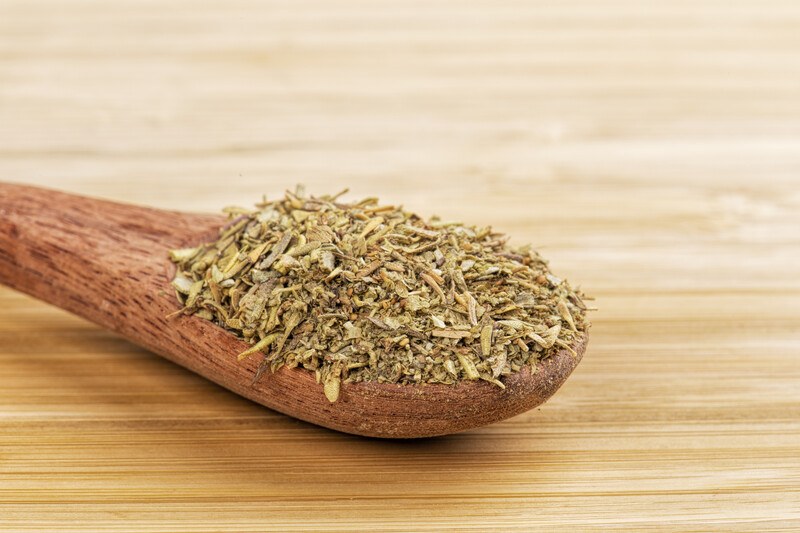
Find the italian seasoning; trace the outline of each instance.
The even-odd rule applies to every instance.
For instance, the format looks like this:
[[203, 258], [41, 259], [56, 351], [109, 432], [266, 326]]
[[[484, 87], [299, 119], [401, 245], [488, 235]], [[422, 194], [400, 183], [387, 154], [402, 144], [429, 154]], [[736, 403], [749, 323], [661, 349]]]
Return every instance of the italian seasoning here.
[[506, 236], [487, 227], [480, 228], [433, 218], [427, 221], [399, 207], [379, 204], [375, 197], [344, 204], [338, 195], [307, 196], [301, 187], [277, 201], [261, 201], [254, 210], [226, 209], [233, 221], [221, 230], [218, 240], [197, 247], [170, 251], [170, 257], [179, 266], [173, 284], [183, 308], [179, 312], [208, 319], [253, 345], [237, 357], [263, 356], [256, 379], [267, 369], [302, 367], [315, 373], [328, 401], [337, 401], [341, 383], [365, 381], [408, 384], [433, 383], [454, 384], [462, 380], [483, 380], [505, 389], [502, 378], [527, 366], [535, 373], [537, 363], [562, 350], [575, 354], [573, 347], [589, 326], [581, 293], [550, 272], [546, 263], [531, 247], [509, 248]]

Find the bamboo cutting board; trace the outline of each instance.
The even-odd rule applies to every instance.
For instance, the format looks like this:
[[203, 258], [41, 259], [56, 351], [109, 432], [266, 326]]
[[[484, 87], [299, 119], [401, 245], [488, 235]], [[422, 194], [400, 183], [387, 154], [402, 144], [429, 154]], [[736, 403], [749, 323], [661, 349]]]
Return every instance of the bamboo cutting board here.
[[662, 529], [708, 531], [800, 530], [800, 31], [800, 5], [793, 1], [563, 2], [320, 2], [186, 2], [0, 0], [0, 179], [174, 209], [216, 211], [227, 204], [248, 204], [301, 182], [320, 194], [351, 186], [353, 198], [375, 194], [419, 212], [493, 226], [539, 248], [555, 269], [597, 299], [587, 357], [561, 391], [542, 408], [489, 427], [445, 438], [408, 442], [363, 439], [324, 430], [261, 408], [71, 315], [0, 288], [0, 531], [99, 531], [504, 530]]

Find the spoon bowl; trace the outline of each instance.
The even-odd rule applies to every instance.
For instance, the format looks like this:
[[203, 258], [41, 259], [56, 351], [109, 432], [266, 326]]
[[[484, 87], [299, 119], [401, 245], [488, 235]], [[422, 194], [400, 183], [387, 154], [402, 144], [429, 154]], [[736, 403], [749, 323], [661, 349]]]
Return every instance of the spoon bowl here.
[[389, 438], [415, 438], [449, 434], [492, 423], [519, 414], [543, 403], [561, 386], [580, 361], [588, 339], [584, 334], [572, 347], [577, 356], [564, 349], [538, 364], [534, 374], [527, 368], [501, 379], [506, 389], [481, 381], [465, 381], [455, 385], [432, 384], [408, 385], [371, 382], [342, 383], [339, 399], [333, 404], [327, 400], [313, 373], [301, 368], [282, 368], [253, 381], [259, 362], [257, 357], [238, 362], [236, 355], [251, 346], [212, 322], [193, 316], [166, 317], [180, 308], [171, 284], [175, 269], [168, 258], [168, 250], [210, 241], [227, 222], [225, 217], [167, 211], [88, 198], [29, 186], [0, 184], [0, 283], [57, 306], [92, 321], [240, 395], [285, 414], [332, 429], [365, 436]]

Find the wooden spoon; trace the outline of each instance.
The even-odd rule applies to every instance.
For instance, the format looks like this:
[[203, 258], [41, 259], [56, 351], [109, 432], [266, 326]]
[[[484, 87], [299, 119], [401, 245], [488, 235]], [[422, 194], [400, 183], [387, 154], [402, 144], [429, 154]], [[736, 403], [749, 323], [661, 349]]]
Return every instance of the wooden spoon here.
[[329, 403], [311, 371], [283, 368], [252, 383], [259, 358], [238, 362], [236, 356], [250, 345], [212, 323], [194, 316], [165, 317], [180, 307], [170, 283], [176, 269], [167, 258], [168, 250], [213, 240], [219, 228], [227, 222], [225, 217], [173, 212], [109, 202], [27, 186], [0, 184], [0, 282], [88, 319], [176, 363], [247, 398], [288, 415], [326, 427], [353, 434], [390, 438], [412, 438], [449, 434], [495, 422], [523, 412], [543, 403], [559, 388], [579, 362], [586, 345], [586, 336], [574, 345], [577, 357], [564, 350], [540, 363], [533, 375], [527, 369], [503, 378], [506, 390], [479, 380], [452, 385], [402, 385], [371, 382], [343, 384], [338, 402]]

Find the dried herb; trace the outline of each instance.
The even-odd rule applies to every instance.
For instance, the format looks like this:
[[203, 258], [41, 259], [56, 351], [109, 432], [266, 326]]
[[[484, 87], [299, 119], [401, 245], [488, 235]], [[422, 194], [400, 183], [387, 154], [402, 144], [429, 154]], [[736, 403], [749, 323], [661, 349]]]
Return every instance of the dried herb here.
[[337, 401], [341, 383], [372, 381], [395, 383], [455, 383], [460, 380], [484, 380], [503, 388], [502, 377], [529, 365], [534, 372], [537, 362], [571, 346], [589, 325], [580, 293], [549, 272], [546, 262], [529, 247], [509, 248], [506, 237], [488, 227], [480, 228], [433, 219], [427, 221], [396, 206], [381, 206], [374, 197], [354, 203], [341, 203], [340, 195], [315, 197], [298, 190], [277, 201], [261, 201], [254, 210], [228, 209], [233, 219], [215, 242], [170, 252], [179, 269], [173, 282], [184, 313], [197, 315], [229, 330], [253, 345], [238, 358], [263, 354], [259, 375], [266, 369], [274, 371], [282, 366], [302, 367], [315, 373], [329, 401]]

